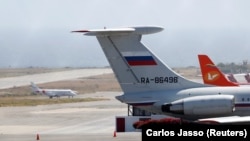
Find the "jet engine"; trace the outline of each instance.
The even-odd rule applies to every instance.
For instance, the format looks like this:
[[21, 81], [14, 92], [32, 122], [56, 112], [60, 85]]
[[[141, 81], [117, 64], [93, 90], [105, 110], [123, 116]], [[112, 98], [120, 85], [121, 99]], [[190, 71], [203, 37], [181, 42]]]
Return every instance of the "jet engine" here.
[[234, 96], [230, 95], [207, 95], [203, 96], [197, 96], [185, 98], [169, 103], [162, 105], [162, 111], [165, 112], [178, 114], [187, 115], [209, 115], [228, 114], [234, 112], [235, 108], [235, 101]]

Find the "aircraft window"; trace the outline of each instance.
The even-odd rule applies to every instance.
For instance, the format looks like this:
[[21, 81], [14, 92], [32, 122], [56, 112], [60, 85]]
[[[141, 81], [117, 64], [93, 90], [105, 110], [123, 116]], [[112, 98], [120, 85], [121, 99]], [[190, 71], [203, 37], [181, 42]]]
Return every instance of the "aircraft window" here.
[[242, 101], [244, 101], [244, 98], [242, 98]]
[[249, 98], [247, 98], [247, 101], [249, 101]]

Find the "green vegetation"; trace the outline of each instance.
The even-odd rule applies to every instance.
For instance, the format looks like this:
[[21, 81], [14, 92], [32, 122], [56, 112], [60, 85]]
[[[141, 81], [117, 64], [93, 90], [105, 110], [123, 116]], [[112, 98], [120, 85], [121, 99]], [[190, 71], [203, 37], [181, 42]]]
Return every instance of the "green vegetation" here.
[[0, 107], [18, 106], [29, 106], [46, 105], [53, 104], [70, 103], [83, 102], [98, 101], [103, 100], [107, 100], [109, 99], [101, 98], [62, 98], [44, 99], [43, 97], [43, 99], [35, 97], [14, 97], [10, 96], [12, 97], [1, 97], [0, 100]]

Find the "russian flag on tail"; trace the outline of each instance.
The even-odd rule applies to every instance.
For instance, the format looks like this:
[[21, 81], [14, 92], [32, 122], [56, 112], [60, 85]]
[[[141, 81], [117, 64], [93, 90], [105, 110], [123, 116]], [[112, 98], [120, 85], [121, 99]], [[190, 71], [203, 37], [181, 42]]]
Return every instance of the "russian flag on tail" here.
[[157, 64], [153, 57], [147, 52], [139, 52], [131, 54], [132, 53], [127, 52], [125, 53], [121, 53], [123, 54], [125, 59], [130, 66], [142, 66], [157, 65]]

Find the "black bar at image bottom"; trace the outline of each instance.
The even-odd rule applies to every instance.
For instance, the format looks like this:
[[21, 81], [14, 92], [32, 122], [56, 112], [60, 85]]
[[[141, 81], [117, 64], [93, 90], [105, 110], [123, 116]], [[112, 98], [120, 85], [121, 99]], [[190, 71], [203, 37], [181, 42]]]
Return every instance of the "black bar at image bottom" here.
[[203, 140], [214, 141], [218, 140], [222, 141], [222, 139], [235, 139], [238, 141], [245, 141], [250, 140], [250, 125], [218, 125], [188, 124], [181, 125], [179, 124], [171, 124], [167, 125], [156, 125], [158, 126], [151, 125], [142, 127], [142, 141], [150, 140], [165, 141], [171, 139], [191, 139], [200, 140], [205, 141]]

